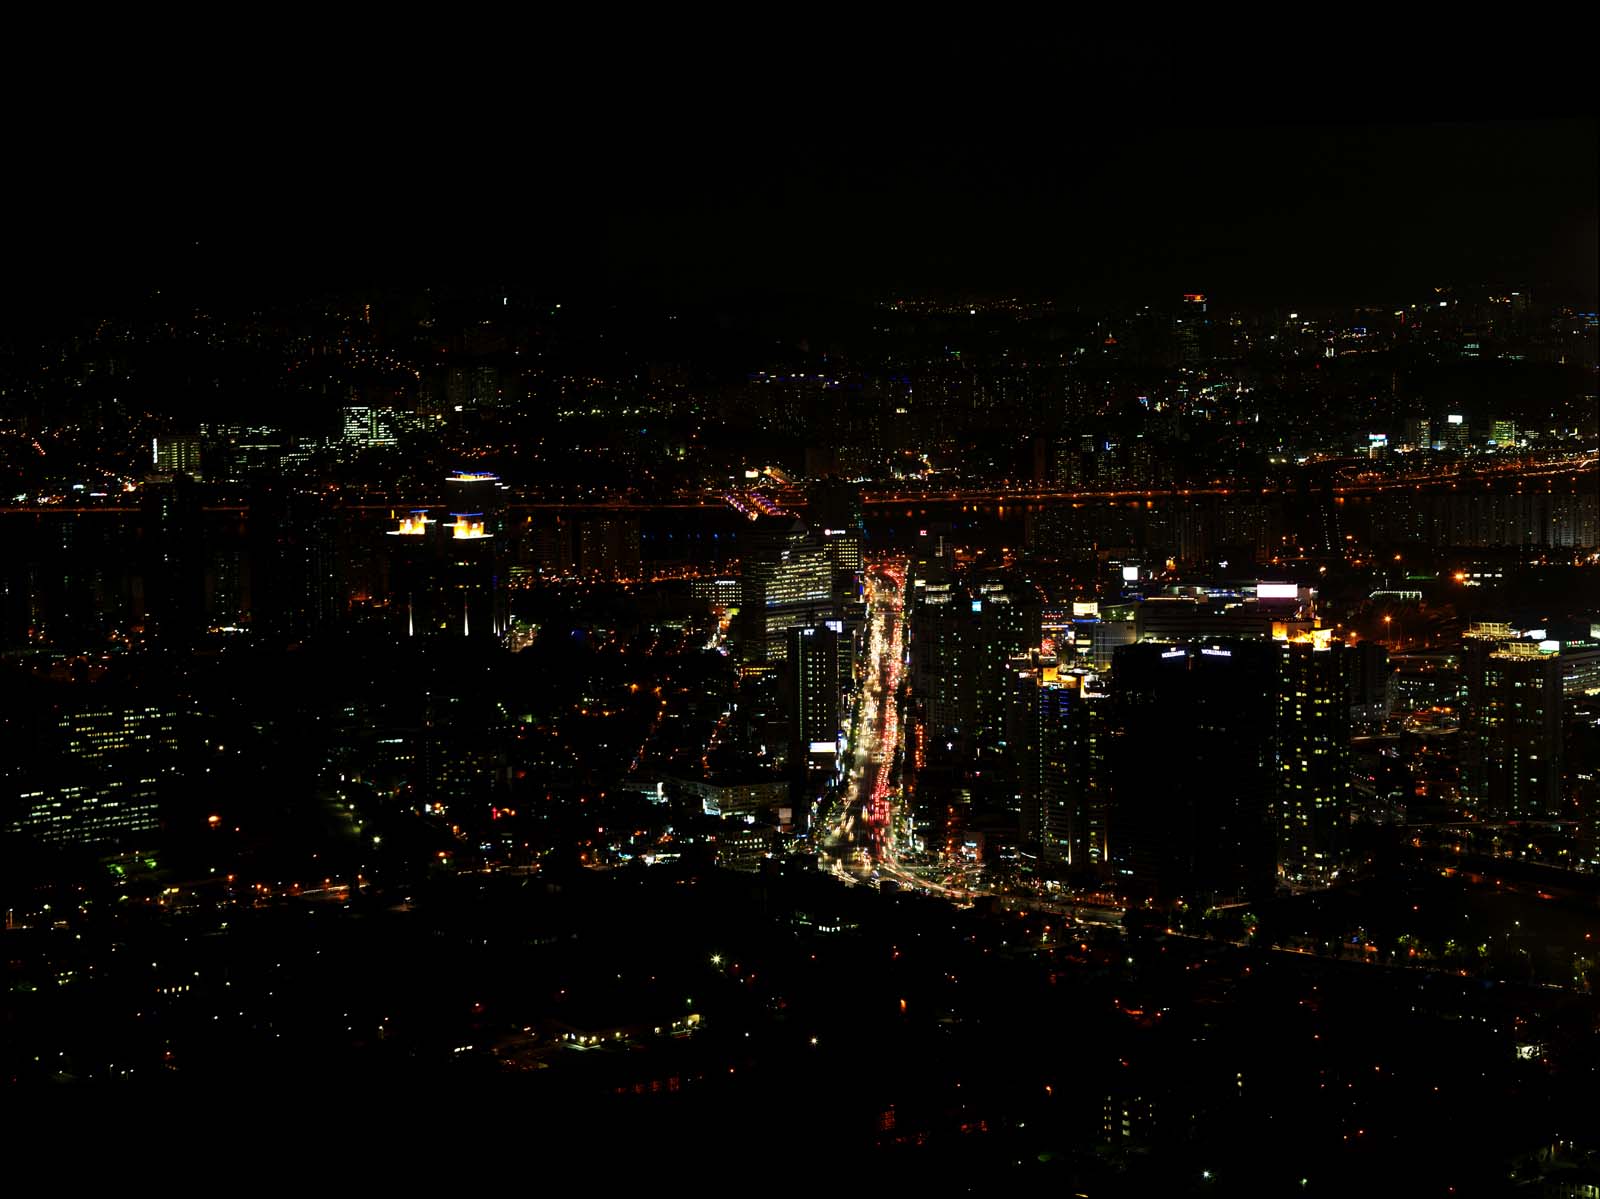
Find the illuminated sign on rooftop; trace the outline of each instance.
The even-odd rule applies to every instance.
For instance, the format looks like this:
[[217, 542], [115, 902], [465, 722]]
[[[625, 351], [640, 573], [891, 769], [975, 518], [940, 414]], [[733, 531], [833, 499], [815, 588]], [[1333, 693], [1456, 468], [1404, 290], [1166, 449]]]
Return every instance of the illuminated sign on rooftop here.
[[411, 536], [419, 536], [425, 534], [430, 523], [424, 511], [417, 510], [412, 512], [409, 516], [402, 518], [397, 529], [390, 531], [390, 535]]
[[499, 482], [499, 476], [491, 472], [476, 472], [458, 471], [447, 477], [447, 482], [457, 483], [480, 482]]

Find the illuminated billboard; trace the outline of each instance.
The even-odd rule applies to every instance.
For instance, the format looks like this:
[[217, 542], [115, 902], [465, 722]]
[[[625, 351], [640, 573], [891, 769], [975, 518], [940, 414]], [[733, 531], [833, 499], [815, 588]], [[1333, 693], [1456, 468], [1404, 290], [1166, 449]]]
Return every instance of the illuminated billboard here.
[[1279, 583], [1259, 582], [1256, 589], [1257, 599], [1293, 599], [1298, 598], [1298, 585], [1290, 583]]

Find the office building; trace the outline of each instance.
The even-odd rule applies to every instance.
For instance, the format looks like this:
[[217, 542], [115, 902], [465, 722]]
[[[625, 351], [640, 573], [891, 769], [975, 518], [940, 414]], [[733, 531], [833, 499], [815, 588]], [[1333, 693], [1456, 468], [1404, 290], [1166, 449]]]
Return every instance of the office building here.
[[201, 439], [195, 434], [168, 434], [156, 438], [152, 444], [152, 460], [157, 472], [188, 476], [195, 479], [201, 478]]
[[841, 693], [838, 661], [843, 634], [837, 629], [822, 624], [788, 630], [787, 667], [789, 680], [791, 721], [790, 756], [792, 762], [804, 763], [811, 767], [832, 770], [837, 754], [837, 740], [840, 728]]
[[825, 544], [809, 536], [805, 524], [794, 518], [762, 517], [745, 539], [745, 557], [741, 574], [741, 627], [743, 658], [750, 663], [780, 663], [787, 657], [789, 630], [822, 624], [835, 618], [833, 555]]
[[160, 827], [160, 806], [177, 771], [177, 712], [172, 708], [135, 703], [103, 705], [61, 714], [43, 730], [14, 802], [13, 830], [48, 844], [93, 847], [129, 846], [147, 841]]
[[1274, 872], [1274, 839], [1268, 816], [1275, 789], [1275, 697], [1281, 649], [1272, 643], [1234, 642], [1208, 645], [1140, 643], [1117, 649], [1113, 669], [1113, 712], [1120, 735], [1112, 755], [1114, 863], [1136, 890], [1159, 900], [1185, 899], [1202, 903], [1271, 894]]
[[1041, 868], [1063, 867], [1078, 875], [1095, 875], [1109, 867], [1108, 788], [1105, 758], [1109, 743], [1109, 698], [1100, 677], [1086, 671], [1057, 672], [1053, 667], [1018, 670], [1016, 695], [1017, 721], [1013, 727], [1014, 750], [1018, 759], [1024, 853], [1035, 857]]
[[1470, 427], [1462, 414], [1448, 414], [1442, 424], [1435, 424], [1433, 428], [1435, 449], [1457, 452], [1463, 452], [1470, 448]]

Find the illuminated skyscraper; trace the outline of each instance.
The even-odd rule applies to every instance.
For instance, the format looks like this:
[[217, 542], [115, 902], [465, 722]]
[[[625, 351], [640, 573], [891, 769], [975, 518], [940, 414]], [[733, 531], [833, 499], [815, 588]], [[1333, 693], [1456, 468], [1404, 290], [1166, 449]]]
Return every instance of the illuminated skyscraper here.
[[1109, 699], [1098, 676], [1088, 672], [1057, 673], [1052, 669], [1023, 671], [1017, 677], [1018, 724], [1013, 726], [1020, 773], [1023, 842], [1044, 866], [1064, 866], [1077, 873], [1098, 872], [1110, 865], [1105, 757], [1108, 746]]
[[1493, 821], [1553, 818], [1561, 812], [1563, 727], [1562, 656], [1529, 641], [1507, 640], [1485, 653], [1481, 644], [1470, 644], [1467, 658], [1469, 707], [1462, 731], [1461, 782], [1463, 798], [1481, 819]]
[[837, 617], [833, 583], [833, 557], [827, 545], [808, 536], [805, 525], [794, 518], [763, 517], [746, 537], [741, 576], [741, 620], [745, 659], [752, 662], [781, 662], [787, 657], [789, 630], [820, 624]]
[[1347, 677], [1354, 651], [1344, 646], [1307, 639], [1282, 643], [1277, 695], [1277, 782], [1273, 808], [1280, 877], [1291, 883], [1319, 885], [1330, 883], [1341, 869], [1349, 816], [1350, 762], [1350, 713]]
[[835, 597], [844, 602], [853, 602], [858, 598], [863, 564], [864, 518], [859, 487], [835, 480], [827, 480], [812, 489], [810, 517], [812, 527], [818, 531], [831, 556]]
[[460, 472], [445, 481], [452, 509], [444, 519], [435, 519], [422, 509], [397, 517], [396, 527], [386, 532], [387, 594], [397, 636], [437, 636], [497, 639], [505, 635], [509, 622], [505, 579], [503, 502], [496, 475]]

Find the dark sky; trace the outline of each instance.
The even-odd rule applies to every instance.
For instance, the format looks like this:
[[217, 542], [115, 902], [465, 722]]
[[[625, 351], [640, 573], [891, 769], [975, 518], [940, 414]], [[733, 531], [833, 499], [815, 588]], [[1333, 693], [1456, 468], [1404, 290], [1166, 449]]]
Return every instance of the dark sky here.
[[1425, 64], [1408, 55], [1201, 53], [1124, 41], [1107, 45], [1028, 38], [972, 44], [955, 35], [884, 49], [703, 50], [692, 58], [539, 47], [389, 63], [377, 55], [352, 68], [331, 51], [280, 73], [257, 62], [168, 71], [96, 76], [39, 122], [19, 126], [14, 216], [4, 227], [11, 304], [95, 301], [160, 285], [226, 294], [472, 279], [539, 286], [723, 295], [961, 289], [1125, 298], [1195, 289], [1245, 301], [1389, 300], [1444, 282], [1506, 281], [1593, 304], [1596, 287], [1596, 122], [1579, 105], [1580, 53], [1501, 63], [1496, 46], [1446, 47]]

